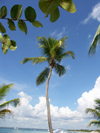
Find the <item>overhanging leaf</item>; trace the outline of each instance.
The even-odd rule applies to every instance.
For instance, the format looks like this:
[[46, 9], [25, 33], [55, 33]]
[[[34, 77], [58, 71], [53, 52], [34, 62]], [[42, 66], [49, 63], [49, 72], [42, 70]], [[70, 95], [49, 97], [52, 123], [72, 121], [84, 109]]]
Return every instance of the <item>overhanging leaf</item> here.
[[0, 32], [2, 33], [6, 33], [6, 30], [0, 21]]
[[39, 0], [39, 7], [43, 13], [46, 13], [48, 8], [49, 3], [50, 5], [50, 0], [47, 1], [43, 0]]
[[21, 31], [25, 32], [26, 35], [27, 33], [27, 27], [25, 22], [21, 20], [19, 21], [18, 22], [18, 26]]
[[2, 43], [2, 47], [1, 47], [4, 54], [5, 55], [7, 53], [8, 49], [7, 45], [6, 47], [4, 43]]
[[22, 13], [22, 5], [14, 5], [11, 9], [11, 18], [15, 20], [17, 20], [21, 17]]
[[10, 40], [11, 43], [10, 44], [9, 49], [13, 51], [16, 50], [17, 46], [16, 47], [16, 42], [14, 40]]
[[61, 1], [62, 0], [54, 0], [56, 1], [52, 0], [53, 1], [49, 0], [45, 1], [47, 0], [39, 0], [39, 6], [42, 12], [43, 12], [47, 15], [44, 17], [46, 17], [55, 10], [56, 10], [56, 7], [57, 9], [59, 5]]
[[[53, 16], [53, 13], [57, 12], [56, 13], [57, 17], [58, 15], [58, 10], [57, 10], [59, 5], [61, 1], [62, 0], [56, 0], [51, 2], [50, 0], [50, 3], [46, 12], [46, 16], [44, 17], [46, 17], [50, 14], [51, 16], [51, 12]], [[56, 17], [56, 16], [55, 15], [55, 17]]]
[[0, 10], [0, 18], [2, 18], [6, 17], [7, 13], [7, 9], [6, 6], [3, 6]]
[[72, 13], [76, 12], [76, 8], [75, 5], [72, 0], [63, 0], [60, 2], [60, 6], [67, 11], [71, 13]]
[[30, 6], [26, 8], [25, 11], [25, 16], [28, 21], [33, 22], [34, 22], [36, 18], [36, 14], [35, 10], [31, 7]]
[[8, 48], [10, 44], [10, 39], [8, 35], [6, 33], [3, 37], [2, 48], [4, 54], [6, 54], [8, 50]]
[[38, 21], [35, 21], [31, 23], [33, 24], [33, 25], [38, 28], [39, 27], [41, 26], [43, 29], [43, 25]]
[[16, 28], [14, 22], [12, 20], [8, 20], [8, 24], [9, 26], [7, 27], [11, 28], [9, 29], [13, 31], [17, 29]]
[[59, 17], [60, 16], [59, 9], [57, 8], [51, 13], [50, 14], [50, 20], [51, 22], [55, 22]]
[[3, 38], [0, 32], [0, 42], [4, 41], [3, 40]]
[[92, 53], [90, 54], [95, 54], [96, 50], [96, 48], [97, 44], [100, 39], [100, 24], [96, 32], [92, 42], [91, 46], [89, 50], [89, 54]]

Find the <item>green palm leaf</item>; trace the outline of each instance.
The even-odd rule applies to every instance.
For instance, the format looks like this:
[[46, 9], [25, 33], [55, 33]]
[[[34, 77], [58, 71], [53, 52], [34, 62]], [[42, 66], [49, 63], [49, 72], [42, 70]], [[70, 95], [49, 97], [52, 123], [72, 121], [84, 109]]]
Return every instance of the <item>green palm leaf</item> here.
[[68, 51], [56, 57], [56, 60], [60, 62], [64, 57], [68, 57], [71, 56], [74, 60], [75, 57], [73, 52], [72, 51]]
[[68, 36], [66, 36], [59, 41], [60, 47], [63, 46], [64, 46], [65, 40], [66, 40]]
[[100, 121], [94, 120], [92, 122], [91, 120], [88, 126], [89, 128], [92, 124], [97, 126], [100, 127]]
[[10, 113], [11, 115], [12, 111], [8, 109], [4, 109], [0, 111], [0, 117], [2, 120], [4, 116], [9, 113]]
[[39, 85], [42, 83], [44, 83], [48, 76], [49, 72], [50, 69], [46, 67], [40, 74], [36, 79], [36, 84]]
[[100, 119], [100, 114], [97, 110], [89, 108], [87, 108], [86, 110], [86, 114], [87, 113], [91, 112], [94, 117], [98, 119], [99, 117]]
[[[18, 98], [16, 99], [14, 99], [1, 104], [0, 107], [0, 108], [1, 109], [0, 111], [0, 118], [2, 118], [6, 115], [4, 114], [10, 113], [11, 115], [12, 111], [8, 109], [3, 109], [2, 110], [2, 108], [6, 107], [7, 105], [11, 104], [15, 107], [20, 104], [20, 99]], [[7, 85], [3, 85], [0, 89], [0, 100], [2, 100], [4, 98], [11, 88], [13, 84], [9, 84]]]
[[96, 50], [96, 47], [99, 40], [100, 42], [100, 24], [93, 39], [91, 46], [89, 50], [89, 54], [95, 54]]
[[66, 68], [63, 66], [58, 64], [57, 63], [55, 68], [54, 68], [57, 74], [60, 76], [64, 75], [66, 72]]
[[32, 64], [42, 63], [48, 59], [45, 57], [32, 57], [30, 58], [24, 58], [20, 63], [24, 64], [30, 61], [34, 62]]
[[0, 109], [1, 108], [5, 107], [10, 104], [11, 105], [15, 107], [20, 104], [20, 99], [18, 98], [16, 99], [14, 99], [6, 102], [0, 105]]
[[100, 99], [96, 99], [95, 101], [96, 105], [95, 106], [95, 110], [98, 110], [100, 113]]
[[7, 96], [6, 95], [9, 91], [11, 88], [13, 84], [8, 84], [10, 85], [4, 85], [1, 87], [0, 88], [0, 100], [1, 100], [5, 97], [3, 96]]

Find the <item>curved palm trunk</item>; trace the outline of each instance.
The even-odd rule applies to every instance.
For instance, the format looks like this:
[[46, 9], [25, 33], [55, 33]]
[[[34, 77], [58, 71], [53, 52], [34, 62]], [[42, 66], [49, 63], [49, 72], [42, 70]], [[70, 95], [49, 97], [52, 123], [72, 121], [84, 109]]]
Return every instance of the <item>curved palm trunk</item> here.
[[47, 110], [48, 124], [50, 133], [53, 133], [52, 124], [51, 120], [50, 107], [48, 94], [48, 90], [49, 82], [51, 75], [52, 71], [52, 67], [51, 66], [50, 71], [47, 79], [46, 90], [46, 98]]

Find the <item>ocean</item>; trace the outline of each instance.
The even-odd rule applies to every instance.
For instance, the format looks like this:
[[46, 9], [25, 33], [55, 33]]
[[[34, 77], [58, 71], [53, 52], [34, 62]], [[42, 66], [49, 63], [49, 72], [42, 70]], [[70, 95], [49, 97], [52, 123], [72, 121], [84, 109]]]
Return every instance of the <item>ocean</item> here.
[[21, 129], [7, 128], [0, 128], [0, 133], [49, 133], [48, 130], [34, 129]]
[[[41, 129], [22, 129], [14, 128], [16, 129], [12, 128], [0, 128], [0, 133], [49, 133], [48, 130], [44, 129], [45, 130]], [[56, 133], [77, 133], [75, 132], [71, 132], [60, 129], [57, 129], [53, 132]]]

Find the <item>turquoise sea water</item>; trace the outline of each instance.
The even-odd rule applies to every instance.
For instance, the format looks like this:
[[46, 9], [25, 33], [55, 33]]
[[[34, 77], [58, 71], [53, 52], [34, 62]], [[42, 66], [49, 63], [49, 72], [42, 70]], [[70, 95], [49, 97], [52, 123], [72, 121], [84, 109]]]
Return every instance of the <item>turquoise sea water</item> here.
[[[0, 128], [0, 133], [49, 133], [48, 130], [38, 129], [20, 129], [6, 128]], [[77, 132], [66, 131], [61, 129], [59, 129], [61, 130], [58, 129], [53, 132], [55, 133], [79, 133]], [[81, 133], [82, 133], [82, 132], [81, 131]]]
[[4, 128], [0, 128], [0, 133], [48, 133], [48, 131], [46, 130], [42, 130], [36, 129], [32, 130], [28, 129], [18, 129]]

